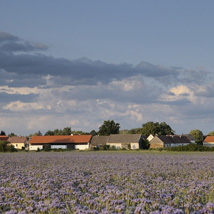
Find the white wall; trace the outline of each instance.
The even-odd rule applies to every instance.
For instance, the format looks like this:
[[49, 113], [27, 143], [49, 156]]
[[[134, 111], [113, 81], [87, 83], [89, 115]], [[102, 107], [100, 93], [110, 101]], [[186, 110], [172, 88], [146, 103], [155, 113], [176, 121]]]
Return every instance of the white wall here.
[[171, 147], [181, 146], [185, 146], [190, 144], [188, 143], [179, 143], [177, 144], [171, 144]]
[[84, 150], [89, 149], [89, 144], [85, 144], [81, 145], [75, 145], [75, 149]]
[[35, 150], [33, 151], [38, 150], [38, 147], [41, 151], [43, 149], [43, 145], [33, 145], [29, 144], [29, 150]]
[[203, 145], [209, 147], [214, 147], [214, 142], [208, 142], [210, 143], [204, 142], [203, 141]]
[[139, 143], [131, 143], [131, 149], [139, 149]]
[[67, 149], [67, 145], [51, 145], [51, 149]]

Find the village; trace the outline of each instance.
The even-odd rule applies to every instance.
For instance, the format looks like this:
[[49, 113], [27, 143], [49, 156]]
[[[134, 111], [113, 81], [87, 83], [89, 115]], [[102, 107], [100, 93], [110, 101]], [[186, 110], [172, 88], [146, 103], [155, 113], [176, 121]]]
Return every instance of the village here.
[[[15, 136], [9, 137], [5, 135], [0, 136], [0, 141], [7, 141], [8, 145], [12, 145], [16, 150], [37, 151], [46, 150], [46, 151], [55, 149], [66, 150], [82, 150], [113, 149], [135, 150], [140, 149], [153, 149], [175, 147], [180, 146], [184, 146], [192, 144], [196, 144], [194, 137], [188, 134], [186, 135], [162, 135], [160, 136], [156, 135], [154, 136], [151, 134], [147, 137], [140, 134], [111, 134], [108, 136], [103, 136], [95, 135], [97, 136], [89, 135], [69, 135], [47, 136], [32, 136], [31, 138], [27, 137]], [[214, 146], [214, 136], [208, 136], [204, 139], [203, 144], [205, 146], [210, 147]], [[149, 146], [145, 147], [147, 143]]]

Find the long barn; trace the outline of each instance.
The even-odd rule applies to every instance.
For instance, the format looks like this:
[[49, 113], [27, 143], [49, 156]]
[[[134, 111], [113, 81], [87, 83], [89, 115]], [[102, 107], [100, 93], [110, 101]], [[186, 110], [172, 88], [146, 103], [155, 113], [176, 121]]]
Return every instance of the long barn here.
[[89, 149], [90, 142], [92, 137], [92, 135], [62, 135], [58, 136], [33, 136], [30, 141], [29, 144], [29, 150], [36, 150], [40, 149], [41, 150], [45, 148], [45, 147], [49, 147], [51, 149], [75, 149], [82, 150]]

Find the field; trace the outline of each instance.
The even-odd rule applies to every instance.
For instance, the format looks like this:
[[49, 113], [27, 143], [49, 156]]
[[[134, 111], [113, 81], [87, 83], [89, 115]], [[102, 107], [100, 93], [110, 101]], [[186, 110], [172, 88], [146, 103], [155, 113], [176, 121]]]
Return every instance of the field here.
[[81, 213], [132, 213], [136, 214], [145, 213], [151, 213], [155, 214], [162, 213], [214, 213], [214, 157], [213, 153], [180, 153], [158, 152], [154, 153], [146, 152], [56, 152], [12, 153], [0, 154], [0, 213]]

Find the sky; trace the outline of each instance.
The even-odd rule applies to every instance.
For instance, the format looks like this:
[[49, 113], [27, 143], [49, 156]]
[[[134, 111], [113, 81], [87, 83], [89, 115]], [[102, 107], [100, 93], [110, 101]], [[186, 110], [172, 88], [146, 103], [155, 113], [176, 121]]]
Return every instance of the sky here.
[[214, 0], [164, 0], [160, 1], [154, 0], [92, 0], [88, 1], [80, 0], [39, 0], [35, 1], [23, 0], [16, 1], [6, 0], [0, 0], [0, 129], [8, 134], [12, 132], [18, 135], [28, 135], [40, 131], [44, 134], [47, 130], [62, 129], [69, 126], [73, 130], [80, 130], [89, 132], [94, 129], [98, 131], [104, 120], [113, 120], [121, 125], [121, 129], [129, 129], [141, 127], [145, 122], [167, 122], [177, 134], [187, 133], [196, 128], [207, 134], [214, 129], [214, 92], [214, 26]]

